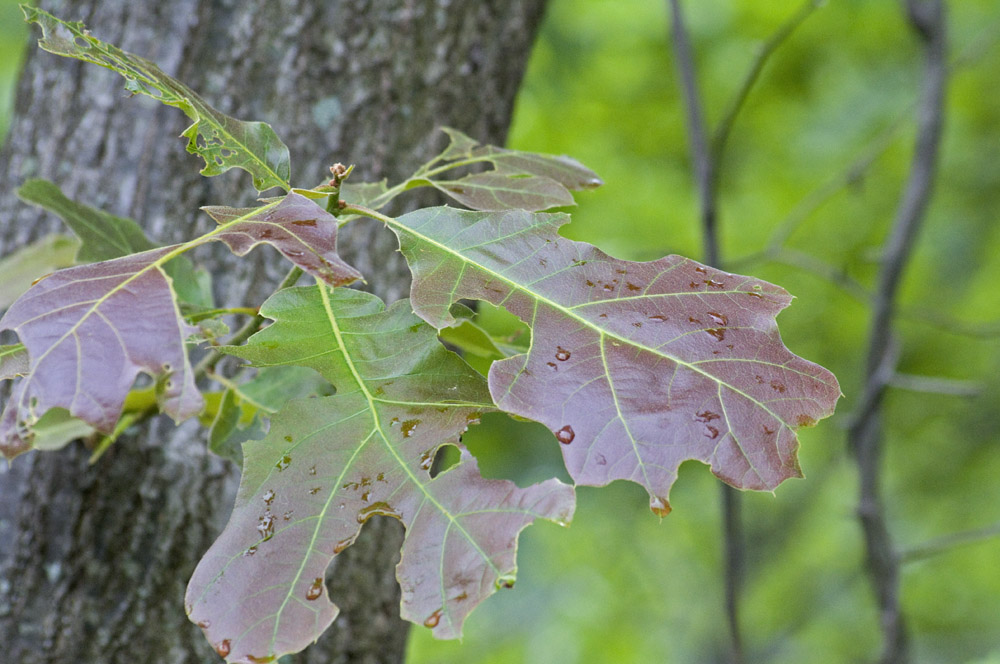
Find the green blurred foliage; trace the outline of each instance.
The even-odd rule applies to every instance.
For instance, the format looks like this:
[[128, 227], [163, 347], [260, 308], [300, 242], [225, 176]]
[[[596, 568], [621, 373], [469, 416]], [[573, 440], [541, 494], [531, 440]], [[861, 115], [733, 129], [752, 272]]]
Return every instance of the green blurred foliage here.
[[27, 43], [28, 30], [16, 0], [0, 0], [0, 138], [5, 134], [13, 104], [15, 84]]
[[[879, 646], [878, 618], [864, 572], [861, 536], [854, 514], [858, 480], [843, 434], [859, 391], [870, 309], [855, 294], [813, 271], [760, 256], [775, 232], [800, 216], [786, 245], [871, 291], [879, 254], [910, 160], [913, 139], [912, 106], [919, 88], [920, 52], [895, 0], [836, 0], [817, 10], [771, 59], [734, 127], [721, 176], [720, 205], [723, 259], [728, 267], [779, 283], [798, 297], [780, 319], [784, 340], [794, 351], [835, 371], [846, 394], [835, 417], [802, 434], [801, 460], [808, 479], [788, 482], [772, 494], [744, 494], [748, 555], [742, 617], [750, 660], [776, 663], [872, 661]], [[1000, 11], [995, 0], [951, 0], [950, 28], [955, 71], [951, 86], [942, 166], [934, 200], [901, 294], [901, 372], [973, 381], [982, 389], [972, 398], [893, 390], [887, 399], [885, 496], [893, 534], [904, 551], [934, 537], [1000, 522], [1000, 301], [993, 285], [1000, 277]], [[722, 603], [719, 485], [705, 466], [691, 462], [683, 467], [671, 498], [674, 512], [663, 521], [650, 514], [641, 488], [618, 482], [604, 489], [580, 488], [577, 516], [569, 529], [540, 523], [522, 534], [518, 586], [487, 601], [469, 620], [463, 642], [434, 642], [426, 629], [414, 627], [409, 655], [412, 664], [485, 664], [682, 663], [723, 661], [728, 647]], [[519, 98], [510, 146], [572, 156], [601, 172], [608, 185], [581, 195], [566, 236], [586, 240], [623, 259], [650, 260], [667, 253], [702, 255], [683, 110], [667, 36], [666, 1], [553, 0]], [[1000, 663], [1000, 537], [905, 565], [902, 588], [917, 662]], [[699, 80], [710, 124], [716, 125], [760, 46], [801, 3], [746, 0], [683, 2], [696, 51]], [[523, 484], [565, 474], [553, 436], [541, 426], [492, 414], [464, 437], [488, 476], [512, 478]], [[0, 133], [5, 128], [27, 32], [13, 0], [0, 0]], [[800, 207], [885, 136], [889, 141], [877, 158], [814, 209]], [[500, 337], [517, 332], [509, 320], [493, 310], [482, 317]]]

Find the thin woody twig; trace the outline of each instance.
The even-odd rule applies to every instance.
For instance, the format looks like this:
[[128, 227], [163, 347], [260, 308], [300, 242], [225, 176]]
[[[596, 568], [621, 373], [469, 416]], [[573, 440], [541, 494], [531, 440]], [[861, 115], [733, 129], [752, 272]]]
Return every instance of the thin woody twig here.
[[977, 543], [1000, 536], [1000, 522], [982, 528], [954, 533], [923, 543], [903, 552], [900, 557], [901, 563], [912, 563], [938, 555], [948, 553], [959, 547]]
[[712, 153], [717, 166], [721, 164], [729, 136], [739, 114], [750, 93], [758, 80], [769, 58], [795, 31], [818, 8], [823, 4], [825, 0], [806, 0], [801, 7], [780, 26], [762, 45], [755, 57], [737, 92], [731, 100], [713, 135], [712, 144]]
[[946, 47], [945, 9], [943, 0], [907, 0], [905, 6], [911, 26], [923, 42], [925, 59], [922, 94], [918, 109], [918, 135], [911, 168], [883, 253], [871, 325], [864, 392], [856, 417], [849, 430], [848, 440], [858, 465], [860, 485], [858, 515], [864, 535], [867, 567], [879, 607], [883, 644], [880, 659], [881, 664], [903, 664], [910, 661], [906, 626], [900, 603], [900, 557], [889, 532], [881, 491], [881, 458], [883, 443], [882, 412], [883, 396], [894, 374], [896, 346], [892, 325], [895, 312], [898, 287], [925, 214], [933, 186], [939, 156], [948, 69]]
[[[758, 54], [726, 112], [710, 144], [709, 136], [695, 75], [695, 69], [690, 41], [678, 0], [668, 0], [671, 17], [671, 42], [681, 81], [695, 181], [698, 190], [705, 262], [716, 267], [722, 267], [718, 233], [717, 180], [728, 137], [739, 113], [769, 58], [820, 3], [816, 0], [810, 0], [772, 35]], [[731, 662], [739, 664], [745, 660], [739, 617], [739, 602], [744, 572], [745, 551], [740, 493], [728, 485], [722, 485], [723, 536], [725, 551], [725, 604], [730, 636]]]
[[678, 0], [669, 0], [672, 17], [671, 24], [671, 42], [681, 82], [687, 123], [686, 124], [693, 163], [695, 180], [699, 195], [705, 262], [718, 268], [719, 260], [719, 246], [716, 221], [717, 217], [715, 186], [715, 167], [713, 155], [709, 147], [707, 130], [700, 96], [695, 78], [694, 64], [690, 41]]

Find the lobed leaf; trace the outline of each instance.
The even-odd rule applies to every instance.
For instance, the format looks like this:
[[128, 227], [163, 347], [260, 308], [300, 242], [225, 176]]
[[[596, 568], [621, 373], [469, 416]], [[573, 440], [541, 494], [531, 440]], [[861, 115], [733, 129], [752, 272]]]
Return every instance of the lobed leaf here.
[[525, 176], [536, 176], [550, 179], [571, 190], [592, 189], [601, 186], [603, 182], [597, 174], [579, 162], [567, 156], [559, 156], [511, 150], [490, 145], [481, 145], [460, 131], [450, 128], [442, 128], [450, 139], [450, 145], [439, 158], [455, 166], [478, 162], [491, 162], [497, 171], [512, 177]]
[[367, 519], [379, 515], [399, 519], [407, 529], [397, 574], [402, 590], [402, 616], [430, 627], [439, 638], [459, 636], [464, 617], [487, 596], [514, 581], [517, 534], [537, 517], [567, 522], [573, 512], [573, 489], [553, 480], [521, 490], [508, 481], [483, 480], [473, 459], [463, 448], [459, 464], [433, 478], [429, 470], [441, 445], [459, 445], [460, 434], [493, 406], [484, 379], [436, 340], [436, 332], [416, 317], [405, 300], [387, 308], [373, 295], [351, 289], [287, 288], [271, 297], [260, 312], [276, 322], [231, 352], [264, 367], [292, 364], [314, 368], [337, 388], [335, 396], [290, 401], [273, 419], [267, 438], [244, 444], [244, 474], [230, 522], [196, 569], [187, 591], [188, 614], [229, 662], [266, 661], [304, 648], [321, 634], [338, 613], [327, 597], [324, 581], [331, 559], [353, 543]]
[[183, 322], [162, 264], [178, 249], [165, 247], [113, 260], [61, 270], [35, 284], [11, 306], [0, 321], [0, 330], [15, 330], [30, 356], [30, 373], [15, 384], [9, 401], [0, 418], [0, 451], [10, 458], [32, 447], [32, 427], [47, 410], [59, 407], [104, 433], [112, 432], [130, 388], [140, 373], [146, 373], [161, 382], [161, 409], [178, 421], [197, 414], [203, 404], [195, 385], [183, 342], [196, 329]]
[[460, 298], [480, 299], [502, 306], [532, 327], [530, 351], [492, 364], [489, 376], [490, 391], [501, 410], [547, 424], [560, 442], [568, 471], [578, 484], [601, 486], [619, 478], [638, 482], [650, 493], [652, 510], [660, 515], [669, 512], [668, 494], [680, 464], [687, 459], [702, 460], [721, 479], [741, 489], [772, 489], [786, 478], [799, 476], [797, 430], [831, 414], [840, 393], [836, 378], [828, 371], [791, 353], [781, 342], [774, 316], [792, 300], [785, 290], [757, 279], [722, 272], [675, 255], [644, 263], [616, 259], [587, 244], [566, 240], [556, 231], [569, 217], [561, 214], [530, 214], [524, 211], [472, 212], [443, 207], [420, 210], [395, 219], [380, 216], [396, 233], [414, 276], [411, 295], [415, 312], [438, 329], [453, 322], [449, 307]]
[[10, 458], [31, 448], [33, 426], [44, 412], [58, 406], [103, 433], [111, 433], [134, 381], [141, 372], [163, 382], [161, 409], [179, 421], [199, 413], [203, 402], [194, 385], [184, 341], [198, 329], [184, 323], [166, 266], [190, 248], [219, 239], [241, 256], [259, 243], [271, 243], [296, 264], [323, 281], [339, 286], [361, 276], [336, 255], [337, 219], [307, 199], [291, 193], [282, 200], [248, 211], [213, 210], [221, 225], [208, 234], [184, 244], [159, 248], [104, 262], [62, 270], [38, 282], [15, 302], [0, 321], [0, 330], [15, 330], [30, 356], [30, 372], [14, 386], [12, 395], [0, 419], [0, 451]]
[[290, 168], [289, 151], [267, 123], [259, 122], [244, 122], [221, 113], [210, 106], [193, 91], [161, 70], [153, 63], [93, 37], [81, 22], [65, 22], [42, 10], [22, 4], [26, 22], [39, 24], [44, 32], [39, 47], [52, 53], [93, 63], [117, 72], [126, 78], [126, 88], [130, 93], [147, 95], [165, 104], [181, 109], [193, 122], [181, 135], [188, 140], [187, 151], [203, 158], [206, 164], [201, 173], [206, 176], [219, 175], [235, 167], [252, 174], [255, 189], [262, 191], [278, 186], [289, 191]]

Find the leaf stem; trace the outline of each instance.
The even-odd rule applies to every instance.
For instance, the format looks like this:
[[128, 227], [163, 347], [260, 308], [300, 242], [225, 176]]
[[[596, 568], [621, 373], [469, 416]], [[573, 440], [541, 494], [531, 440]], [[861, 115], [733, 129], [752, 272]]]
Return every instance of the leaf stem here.
[[[266, 318], [257, 313], [254, 317], [245, 323], [228, 341], [227, 346], [240, 345], [259, 330], [266, 320]], [[196, 379], [204, 376], [214, 370], [215, 366], [226, 354], [217, 349], [213, 349], [194, 367], [194, 371]], [[293, 286], [303, 274], [303, 270], [295, 265], [288, 273], [274, 292]]]

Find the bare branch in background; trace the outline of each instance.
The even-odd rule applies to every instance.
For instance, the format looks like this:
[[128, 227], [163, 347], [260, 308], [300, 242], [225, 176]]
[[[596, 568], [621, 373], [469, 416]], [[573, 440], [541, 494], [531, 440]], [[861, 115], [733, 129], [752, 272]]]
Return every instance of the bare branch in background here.
[[719, 247], [717, 231], [717, 206], [715, 184], [716, 179], [714, 155], [709, 146], [707, 129], [700, 95], [695, 78], [695, 70], [691, 45], [678, 0], [669, 0], [671, 15], [671, 42], [678, 71], [681, 80], [682, 92], [696, 185], [698, 189], [705, 261], [712, 266], [719, 267]]
[[721, 164], [727, 141], [738, 115], [770, 57], [818, 7], [824, 4], [825, 0], [806, 0], [800, 8], [790, 17], [762, 44], [738, 90], [729, 104], [713, 136], [712, 143], [712, 154], [717, 167]]
[[[738, 115], [769, 58], [819, 4], [819, 0], [809, 0], [765, 42], [731, 102], [710, 144], [702, 103], [696, 80], [694, 61], [689, 37], [678, 0], [668, 0], [671, 17], [670, 39], [681, 82], [695, 180], [698, 192], [705, 263], [722, 268], [718, 231], [717, 183], [727, 140]], [[725, 552], [725, 605], [730, 637], [731, 662], [741, 664], [745, 659], [739, 620], [739, 603], [745, 567], [745, 549], [740, 494], [730, 486], [722, 484], [723, 535]]]
[[860, 489], [858, 513], [865, 539], [867, 567], [879, 607], [883, 644], [881, 664], [902, 664], [910, 661], [906, 626], [900, 603], [900, 557], [890, 535], [881, 494], [881, 459], [883, 444], [882, 408], [884, 394], [894, 375], [896, 347], [893, 330], [897, 290], [929, 203], [938, 161], [948, 73], [944, 0], [907, 0], [905, 7], [912, 27], [922, 40], [925, 57], [922, 94], [918, 108], [918, 133], [911, 169], [883, 252], [870, 332], [864, 393], [848, 435], [849, 445], [855, 456], [859, 471]]
[[[720, 255], [717, 228], [716, 176], [713, 153], [708, 145], [708, 132], [695, 76], [693, 57], [690, 41], [678, 0], [669, 0], [671, 16], [671, 42], [681, 82], [695, 180], [699, 196], [700, 214], [705, 262], [720, 268]], [[732, 664], [742, 664], [745, 660], [739, 618], [739, 600], [743, 581], [745, 562], [745, 547], [739, 493], [724, 483], [721, 487], [723, 526], [725, 607], [730, 637], [730, 653]]]
[[912, 563], [938, 555], [948, 553], [960, 547], [977, 543], [1000, 536], [1000, 523], [997, 523], [978, 529], [955, 533], [931, 540], [903, 552], [900, 557], [902, 563]]
[[889, 382], [889, 385], [894, 388], [917, 392], [941, 395], [963, 397], [977, 397], [983, 392], [983, 386], [979, 382], [938, 377], [914, 375], [896, 372]]

